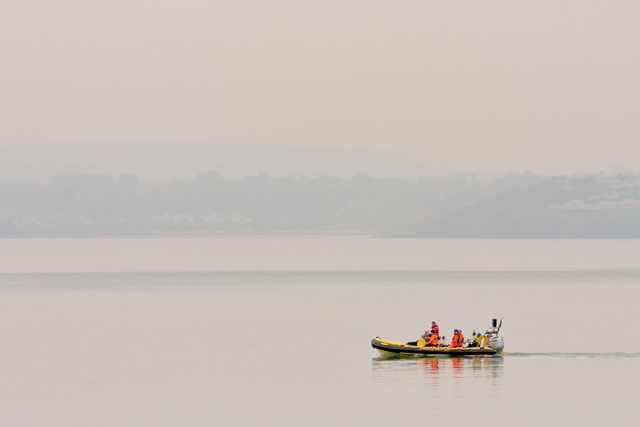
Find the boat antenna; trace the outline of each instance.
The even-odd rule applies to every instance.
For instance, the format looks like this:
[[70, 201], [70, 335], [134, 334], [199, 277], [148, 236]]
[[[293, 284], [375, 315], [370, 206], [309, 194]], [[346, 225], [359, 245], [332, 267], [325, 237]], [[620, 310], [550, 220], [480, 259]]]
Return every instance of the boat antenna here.
[[501, 317], [497, 330], [496, 335], [498, 335], [501, 327], [502, 325], [502, 319]]

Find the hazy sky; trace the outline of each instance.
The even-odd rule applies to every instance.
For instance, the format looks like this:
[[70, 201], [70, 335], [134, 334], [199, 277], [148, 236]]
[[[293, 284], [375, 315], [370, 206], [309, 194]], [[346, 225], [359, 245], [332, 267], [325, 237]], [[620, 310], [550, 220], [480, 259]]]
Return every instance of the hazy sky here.
[[611, 168], [640, 168], [640, 2], [629, 0], [472, 0], [351, 0], [293, 1], [243, 0], [223, 1], [203, 0], [0, 0], [0, 145], [86, 140], [192, 140], [218, 142], [304, 144], [392, 149], [439, 168], [479, 171], [516, 171], [526, 169], [548, 173], [568, 173]]

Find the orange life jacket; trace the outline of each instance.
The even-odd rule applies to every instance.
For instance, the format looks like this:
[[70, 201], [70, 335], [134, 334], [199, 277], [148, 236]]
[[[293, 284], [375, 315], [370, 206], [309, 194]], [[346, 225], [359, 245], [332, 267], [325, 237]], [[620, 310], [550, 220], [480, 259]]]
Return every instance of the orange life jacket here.
[[437, 346], [438, 344], [438, 336], [434, 334], [433, 333], [426, 344], [427, 345]]
[[457, 346], [462, 347], [464, 343], [464, 337], [461, 332], [458, 337], [458, 341], [459, 345]]
[[460, 346], [459, 341], [459, 333], [455, 333], [453, 337], [451, 342], [450, 347], [455, 348]]

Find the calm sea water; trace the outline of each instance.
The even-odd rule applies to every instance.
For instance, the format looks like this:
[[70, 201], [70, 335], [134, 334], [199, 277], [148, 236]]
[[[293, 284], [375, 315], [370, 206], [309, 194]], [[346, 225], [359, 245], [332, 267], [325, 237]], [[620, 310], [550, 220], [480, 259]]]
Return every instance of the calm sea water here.
[[[634, 337], [640, 328], [640, 241], [469, 241], [296, 238], [295, 239], [251, 239], [23, 241], [0, 241], [0, 338], [0, 426], [45, 426], [378, 425], [410, 422], [518, 426], [582, 424], [591, 426], [639, 424], [637, 386], [640, 382], [640, 342]], [[502, 357], [381, 360], [368, 343], [374, 335], [399, 340], [413, 340], [435, 319], [447, 336], [456, 326], [468, 332], [488, 327], [491, 317], [503, 317], [507, 354]], [[58, 269], [50, 269], [51, 258], [59, 260]], [[230, 265], [244, 267], [224, 271]]]

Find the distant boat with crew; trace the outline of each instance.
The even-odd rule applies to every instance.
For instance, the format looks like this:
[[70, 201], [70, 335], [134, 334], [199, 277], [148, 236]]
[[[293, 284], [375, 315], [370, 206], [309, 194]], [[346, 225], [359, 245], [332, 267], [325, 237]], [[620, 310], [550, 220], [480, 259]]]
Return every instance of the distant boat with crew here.
[[502, 324], [502, 318], [498, 324], [497, 319], [492, 319], [492, 325], [482, 334], [473, 332], [472, 338], [464, 340], [461, 330], [455, 329], [453, 338], [450, 344], [446, 344], [444, 337], [439, 335], [439, 329], [435, 322], [432, 322], [432, 330], [427, 332], [416, 341], [406, 343], [388, 340], [376, 337], [371, 340], [371, 346], [378, 351], [383, 358], [404, 357], [418, 357], [443, 355], [452, 356], [490, 356], [499, 355], [504, 352], [504, 338], [499, 334]]

